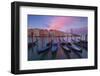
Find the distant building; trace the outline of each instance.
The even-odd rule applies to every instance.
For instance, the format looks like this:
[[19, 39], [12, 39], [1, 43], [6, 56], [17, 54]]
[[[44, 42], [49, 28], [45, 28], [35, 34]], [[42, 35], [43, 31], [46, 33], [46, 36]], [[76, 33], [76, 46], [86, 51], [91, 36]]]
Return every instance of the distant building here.
[[61, 37], [65, 36], [65, 33], [61, 31], [55, 30], [51, 30], [49, 31], [51, 35], [52, 36], [56, 37], [59, 36], [63, 36]]
[[[76, 35], [70, 33], [66, 33], [58, 30], [46, 30], [46, 29], [37, 29], [37, 28], [36, 29], [28, 29], [28, 37], [37, 36], [39, 37], [40, 36], [40, 37], [71, 37], [71, 36], [76, 36]], [[78, 36], [78, 35], [77, 35]]]
[[49, 35], [49, 31], [45, 29], [43, 30], [44, 29], [40, 29], [39, 32], [39, 36], [48, 37]]

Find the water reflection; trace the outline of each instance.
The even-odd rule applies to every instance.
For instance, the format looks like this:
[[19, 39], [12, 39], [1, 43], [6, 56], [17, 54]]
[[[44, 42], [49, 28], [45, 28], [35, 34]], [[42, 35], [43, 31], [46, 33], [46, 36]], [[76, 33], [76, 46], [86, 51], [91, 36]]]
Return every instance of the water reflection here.
[[40, 36], [42, 37], [36, 36], [32, 36], [34, 37], [29, 37], [28, 40], [28, 59], [29, 61], [34, 60], [45, 60], [60, 59], [76, 59], [83, 58], [87, 58], [87, 55], [88, 49], [86, 48], [88, 43], [86, 42], [88, 41], [81, 39], [81, 41], [79, 37], [71, 38], [73, 37], [46, 37], [42, 36], [44, 37]]

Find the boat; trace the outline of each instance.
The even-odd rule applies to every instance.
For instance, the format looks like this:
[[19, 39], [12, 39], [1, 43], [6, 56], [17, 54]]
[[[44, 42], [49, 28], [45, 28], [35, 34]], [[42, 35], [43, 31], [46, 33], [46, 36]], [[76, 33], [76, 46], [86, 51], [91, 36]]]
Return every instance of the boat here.
[[69, 60], [71, 57], [70, 56], [71, 50], [67, 47], [65, 43], [61, 43], [60, 45], [62, 49]]
[[73, 52], [80, 58], [81, 58], [83, 57], [79, 54], [82, 53], [82, 50], [75, 49], [72, 45], [71, 43], [67, 43], [66, 46], [68, 46], [69, 49]]
[[40, 50], [38, 50], [38, 54], [42, 54], [41, 57], [41, 59], [44, 59], [45, 55], [47, 55], [48, 52], [51, 51], [52, 57], [52, 59], [55, 59], [56, 58], [56, 54], [58, 49], [58, 44], [53, 42], [53, 39], [52, 41], [46, 44], [46, 47]]
[[39, 55], [40, 54], [43, 53], [47, 51], [51, 48], [51, 42], [50, 42], [46, 44], [45, 48], [40, 49], [37, 51]]
[[33, 42], [29, 42], [28, 45], [28, 49], [32, 48], [32, 47], [36, 46], [36, 45], [38, 41], [39, 40], [37, 40]]
[[75, 44], [70, 43], [66, 43], [66, 44], [68, 47], [69, 48], [72, 50], [76, 51], [77, 52], [82, 52], [82, 49], [79, 48], [74, 45]]
[[81, 40], [77, 42], [74, 40], [72, 40], [75, 45], [84, 49], [87, 50], [88, 49], [87, 45], [88, 47], [88, 43], [85, 41]]
[[71, 44], [71, 48], [72, 46], [74, 50], [77, 50], [77, 52], [81, 52], [82, 54], [82, 48], [79, 47], [72, 43], [69, 44]]
[[51, 51], [54, 52], [56, 52], [58, 49], [58, 44], [56, 43], [52, 43], [51, 47]]
[[61, 43], [60, 46], [61, 44], [61, 48], [67, 52], [72, 52], [70, 50], [66, 45], [66, 43]]
[[52, 59], [55, 59], [57, 54], [58, 48], [58, 43], [52, 43], [51, 47], [50, 51], [51, 50], [52, 55]]
[[61, 39], [63, 40], [59, 39], [59, 42], [62, 49], [68, 59], [72, 58], [70, 56], [71, 51], [66, 45], [66, 41], [63, 39]]

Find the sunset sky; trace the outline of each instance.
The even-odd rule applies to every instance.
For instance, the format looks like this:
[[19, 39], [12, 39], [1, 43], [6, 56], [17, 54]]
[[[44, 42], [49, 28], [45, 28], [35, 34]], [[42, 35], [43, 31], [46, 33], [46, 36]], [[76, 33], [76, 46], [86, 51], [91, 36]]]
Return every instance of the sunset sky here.
[[70, 32], [71, 28], [72, 29], [74, 33], [79, 34], [86, 34], [87, 33], [88, 19], [87, 17], [83, 17], [71, 16], [52, 16], [48, 15], [50, 16], [46, 15], [28, 15], [28, 28], [33, 28], [48, 29], [48, 30], [53, 29], [58, 30], [66, 32]]

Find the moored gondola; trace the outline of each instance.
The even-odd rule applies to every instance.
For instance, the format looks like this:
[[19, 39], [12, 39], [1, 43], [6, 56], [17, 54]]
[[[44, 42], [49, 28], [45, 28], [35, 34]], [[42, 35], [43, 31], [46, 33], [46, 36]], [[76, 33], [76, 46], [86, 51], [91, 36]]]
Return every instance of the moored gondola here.
[[73, 42], [69, 42], [63, 39], [63, 40], [62, 44], [68, 46], [65, 48], [71, 49], [69, 48], [70, 46], [72, 50], [73, 48], [73, 50], [78, 52], [82, 52], [82, 48], [77, 47], [74, 43], [73, 45]]
[[36, 46], [36, 45], [38, 41], [39, 40], [37, 40], [33, 42], [29, 42], [28, 45], [28, 49], [32, 48], [32, 47]]
[[53, 41], [52, 40], [51, 49], [50, 48], [52, 55], [52, 59], [55, 59], [57, 54], [58, 48], [58, 43], [56, 43]]
[[61, 43], [60, 45], [65, 54], [68, 59], [72, 58], [71, 57], [70, 55], [71, 51], [66, 45], [65, 43]]
[[81, 58], [83, 57], [79, 54], [81, 53], [82, 55], [82, 50], [78, 50], [71, 46], [73, 45], [70, 43], [65, 44], [67, 45], [69, 49], [73, 52], [80, 58]]
[[77, 47], [74, 43], [70, 43], [72, 48], [76, 51], [82, 53], [82, 48], [81, 47]]
[[87, 41], [80, 40], [77, 42], [74, 40], [72, 40], [75, 45], [84, 49], [87, 51], [88, 49], [88, 45]]
[[51, 48], [51, 52], [56, 52], [58, 49], [58, 44], [57, 43], [53, 43]]
[[51, 47], [51, 42], [50, 42], [46, 44], [45, 48], [40, 49], [37, 51], [39, 55], [40, 54], [43, 53], [47, 51], [49, 51], [49, 50]]
[[67, 52], [72, 52], [70, 50], [66, 45], [66, 43], [61, 43], [60, 45], [62, 49], [66, 51]]
[[70, 55], [71, 51], [66, 45], [66, 41], [63, 39], [65, 38], [61, 39], [63, 40], [59, 39], [60, 46], [62, 49], [62, 50], [67, 58], [70, 59], [72, 57]]

